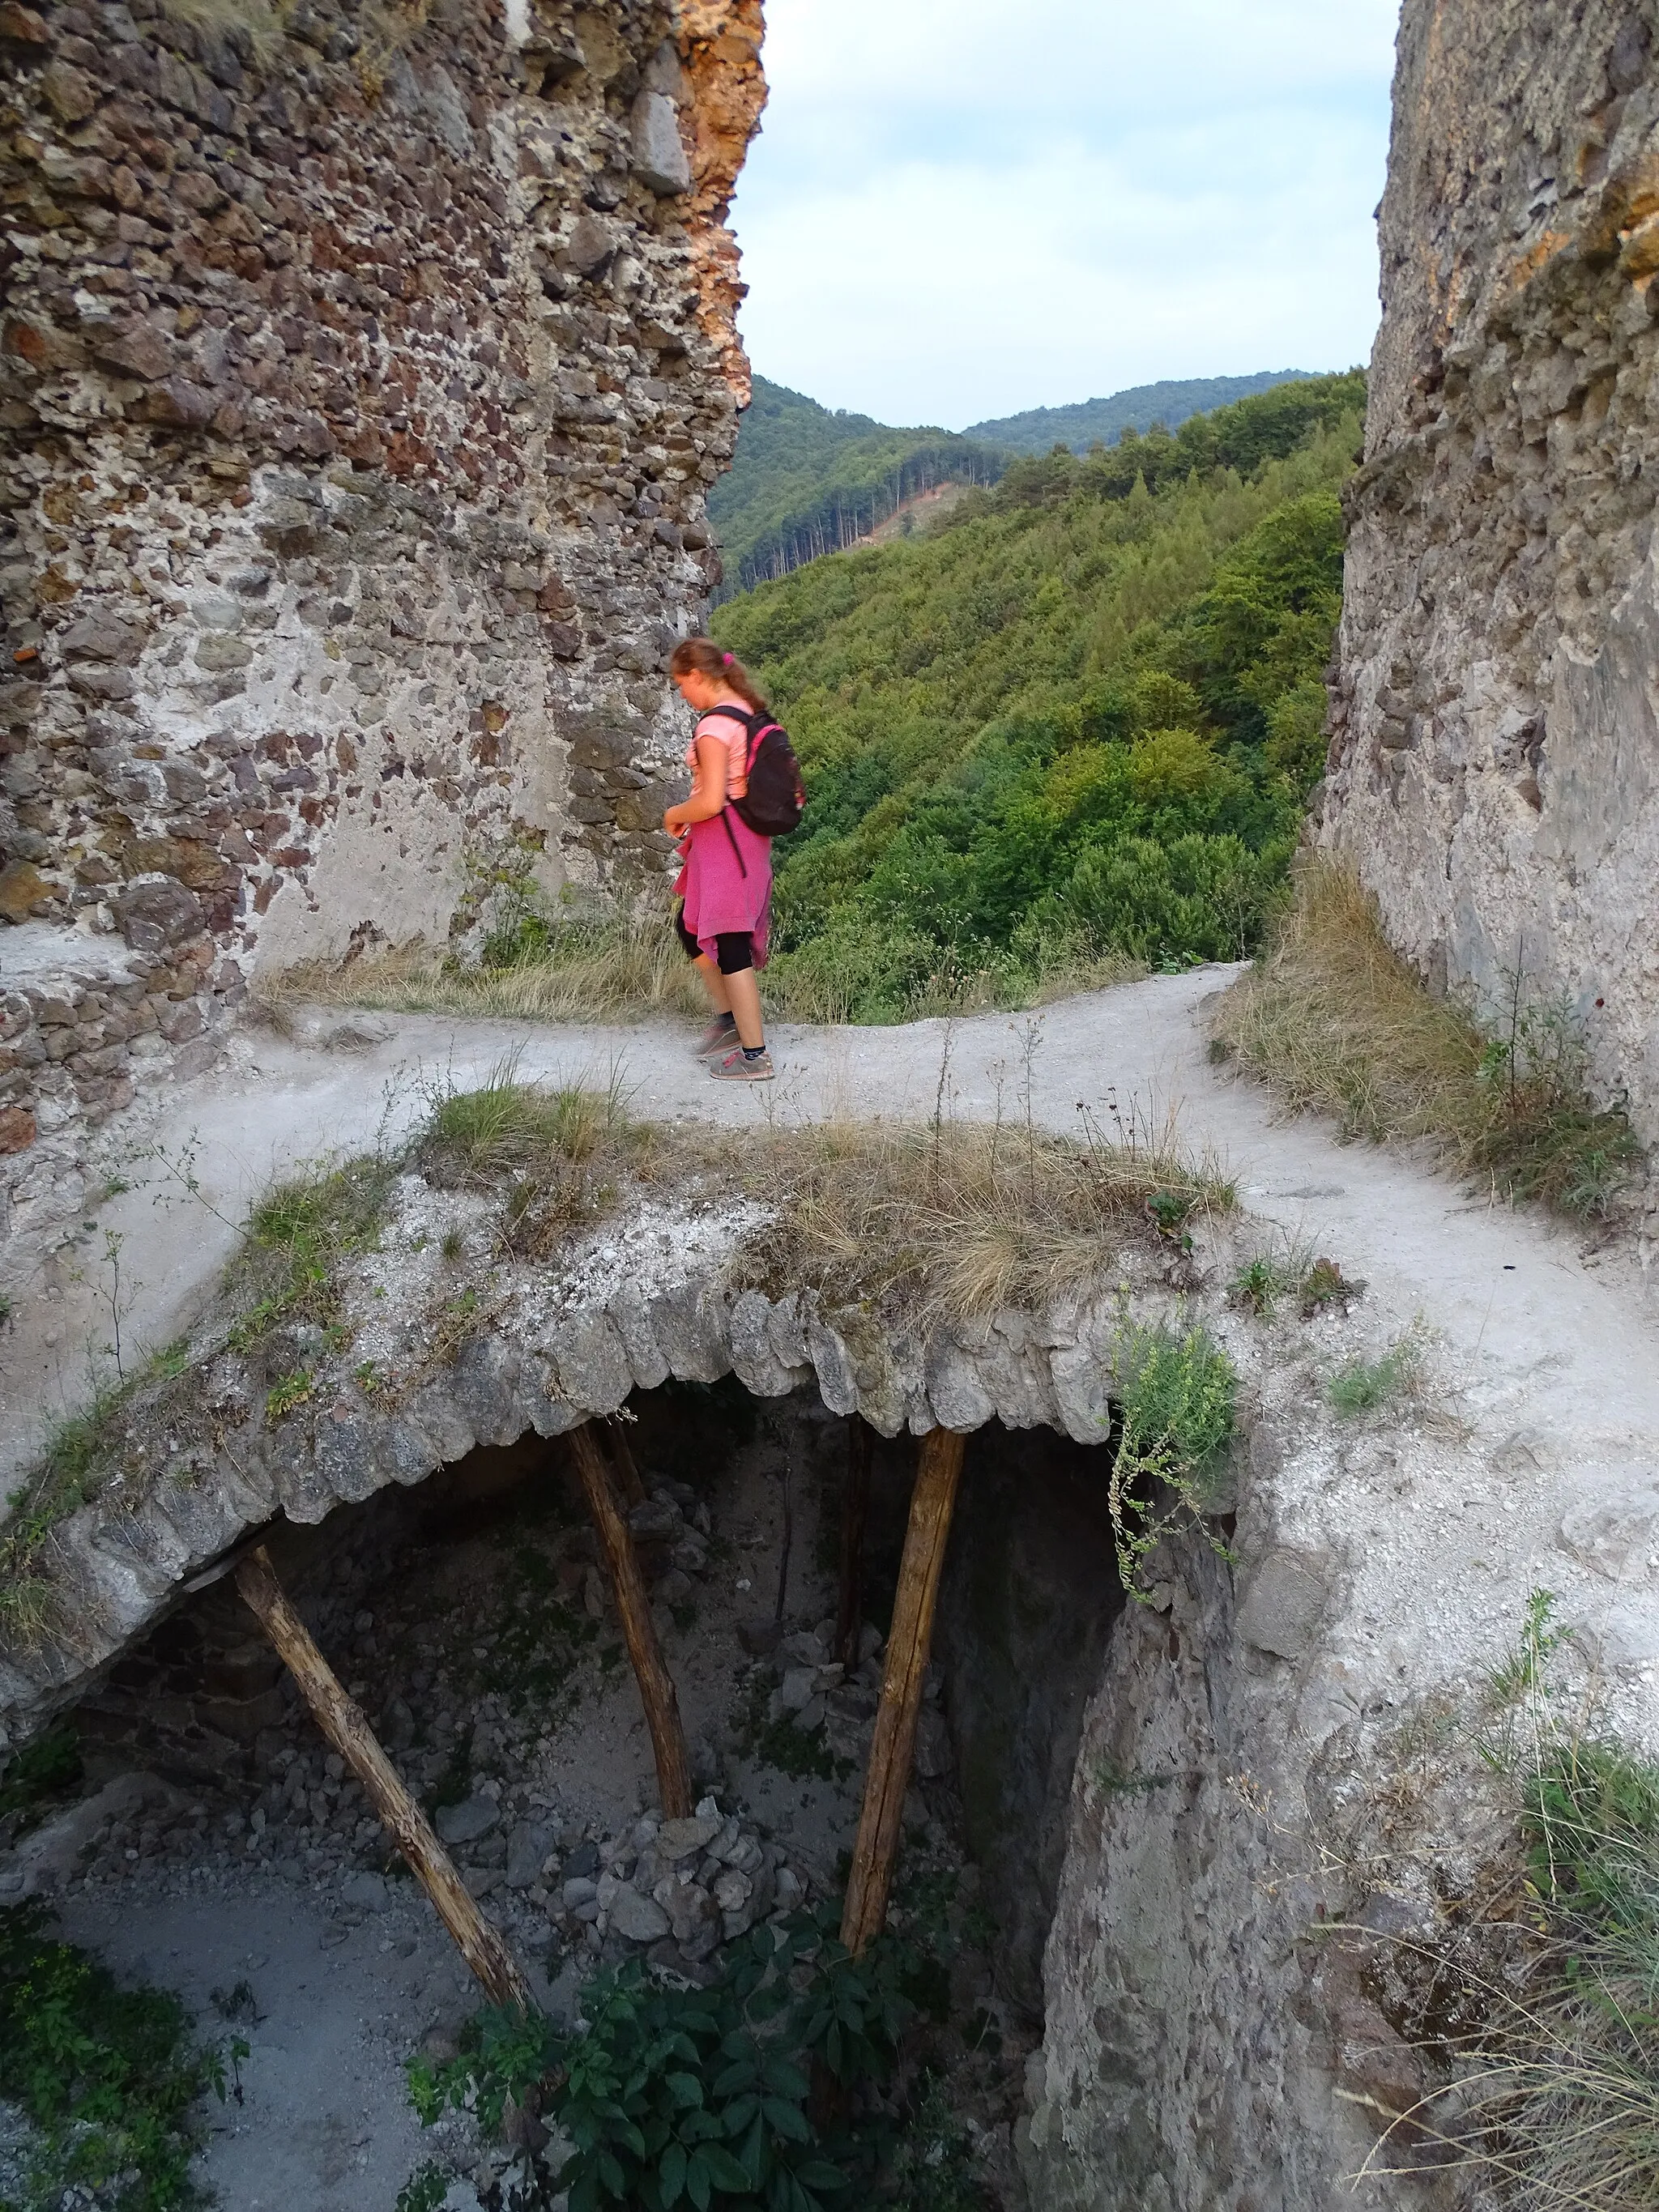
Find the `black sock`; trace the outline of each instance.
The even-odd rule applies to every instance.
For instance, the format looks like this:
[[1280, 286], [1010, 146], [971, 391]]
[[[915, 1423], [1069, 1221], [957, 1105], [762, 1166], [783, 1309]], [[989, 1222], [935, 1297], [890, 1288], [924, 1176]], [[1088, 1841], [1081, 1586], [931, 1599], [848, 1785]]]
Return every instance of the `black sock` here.
[[752, 1061], [763, 1055], [766, 1048], [763, 1043], [755, 1048], [743, 1047], [745, 1060]]
[[735, 1028], [735, 1017], [732, 1012], [726, 1012], [717, 1014], [716, 1020], [718, 1025], [726, 1028]]

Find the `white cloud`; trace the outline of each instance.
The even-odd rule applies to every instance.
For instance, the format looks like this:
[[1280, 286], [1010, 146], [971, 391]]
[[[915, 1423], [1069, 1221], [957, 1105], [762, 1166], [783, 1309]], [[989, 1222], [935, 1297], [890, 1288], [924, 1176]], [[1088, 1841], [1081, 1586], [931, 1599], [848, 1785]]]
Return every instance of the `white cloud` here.
[[1393, 0], [1168, 0], [1158, 10], [1115, 0], [1027, 0], [1023, 15], [973, 0], [769, 0], [766, 59], [773, 98], [740, 186], [734, 216], [750, 291], [742, 325], [757, 368], [777, 380], [890, 421], [967, 422], [1167, 377], [1347, 364], [1367, 355], [1376, 314], [1373, 210], [1383, 180]]

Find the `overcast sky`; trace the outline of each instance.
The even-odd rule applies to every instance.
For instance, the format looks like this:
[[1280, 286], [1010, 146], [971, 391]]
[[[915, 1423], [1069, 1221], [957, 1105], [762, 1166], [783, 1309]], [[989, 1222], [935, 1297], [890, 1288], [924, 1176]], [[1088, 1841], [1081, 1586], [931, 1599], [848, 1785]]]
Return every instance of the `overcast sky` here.
[[966, 423], [1165, 378], [1352, 365], [1367, 358], [1377, 315], [1374, 210], [1384, 179], [1395, 0], [765, 0], [769, 101], [733, 207], [749, 293], [741, 324], [757, 370], [823, 401], [895, 422]]

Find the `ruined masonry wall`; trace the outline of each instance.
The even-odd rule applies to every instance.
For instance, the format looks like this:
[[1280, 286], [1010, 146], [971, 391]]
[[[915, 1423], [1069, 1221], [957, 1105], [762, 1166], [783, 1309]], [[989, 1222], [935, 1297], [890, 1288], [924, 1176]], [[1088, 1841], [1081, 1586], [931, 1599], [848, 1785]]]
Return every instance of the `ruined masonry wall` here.
[[1659, 588], [1651, 532], [1659, 449], [1659, 70], [1653, 5], [1608, 0], [1545, 9], [1520, 0], [1406, 0], [1399, 44], [1391, 153], [1381, 226], [1383, 318], [1373, 362], [1364, 464], [1355, 483], [1322, 836], [1354, 860], [1378, 897], [1389, 935], [1430, 979], [1499, 1006], [1518, 963], [1529, 994], [1565, 998], [1585, 1030], [1601, 1093], [1625, 1093], [1646, 1137], [1659, 1131]]
[[0, 665], [0, 1255], [39, 1255], [80, 1211], [88, 1131], [161, 1072], [196, 1073], [256, 972], [417, 936], [442, 942], [501, 861], [554, 894], [649, 880], [670, 857], [656, 823], [683, 744], [659, 672], [720, 576], [703, 501], [732, 450], [748, 374], [732, 320], [741, 289], [724, 212], [763, 98], [758, 0], [611, 0], [584, 9], [550, 0], [306, 0], [273, 14], [263, 1], [88, 0], [44, 9], [0, 0], [7, 313], [0, 334], [5, 655]]

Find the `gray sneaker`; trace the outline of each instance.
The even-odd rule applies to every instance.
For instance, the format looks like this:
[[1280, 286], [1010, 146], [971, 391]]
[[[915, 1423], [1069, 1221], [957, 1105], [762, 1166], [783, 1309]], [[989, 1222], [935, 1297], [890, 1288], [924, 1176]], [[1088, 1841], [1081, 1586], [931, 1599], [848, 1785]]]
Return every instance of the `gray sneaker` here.
[[769, 1052], [763, 1050], [753, 1060], [748, 1059], [740, 1047], [721, 1058], [711, 1060], [709, 1073], [715, 1079], [752, 1082], [771, 1080], [775, 1074]]
[[737, 1042], [736, 1025], [728, 1019], [716, 1019], [708, 1026], [693, 1048], [694, 1057], [702, 1060], [716, 1054], [722, 1055], [732, 1049]]

